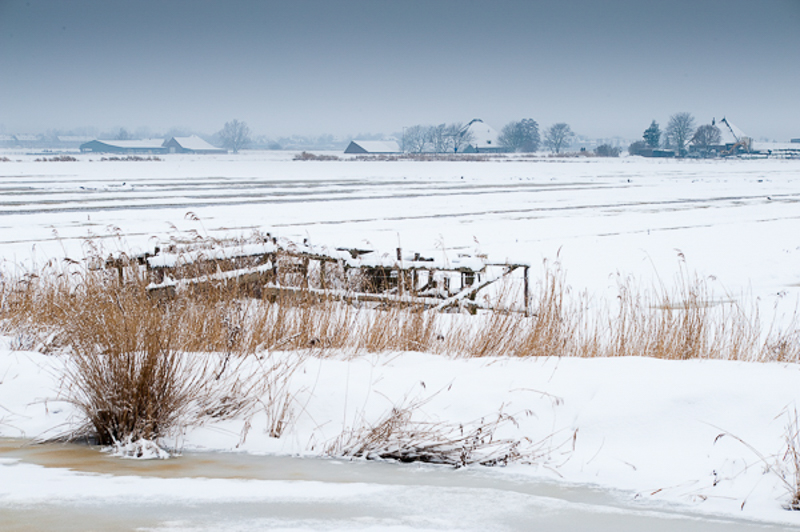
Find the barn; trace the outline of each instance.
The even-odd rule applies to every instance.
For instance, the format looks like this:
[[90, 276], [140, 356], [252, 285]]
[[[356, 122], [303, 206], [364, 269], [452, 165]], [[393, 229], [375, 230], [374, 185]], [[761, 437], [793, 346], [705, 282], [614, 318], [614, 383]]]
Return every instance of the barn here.
[[188, 137], [173, 137], [163, 143], [163, 147], [170, 153], [183, 153], [206, 154], [226, 154], [227, 150], [215, 147], [196, 135], [192, 135]]
[[353, 140], [347, 147], [344, 152], [347, 154], [398, 154], [402, 152], [399, 145], [396, 141], [369, 141]]
[[80, 145], [81, 152], [107, 153], [134, 154], [158, 154], [167, 153], [167, 149], [163, 147], [164, 141], [161, 139], [144, 139], [140, 140], [93, 140]]

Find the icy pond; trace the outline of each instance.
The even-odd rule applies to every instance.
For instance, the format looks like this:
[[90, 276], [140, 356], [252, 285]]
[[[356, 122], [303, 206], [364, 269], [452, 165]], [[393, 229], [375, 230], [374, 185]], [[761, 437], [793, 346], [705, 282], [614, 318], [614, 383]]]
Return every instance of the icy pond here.
[[[627, 497], [586, 487], [536, 481], [481, 468], [455, 469], [436, 466], [255, 455], [239, 453], [188, 453], [166, 460], [125, 460], [100, 453], [97, 448], [80, 445], [50, 444], [34, 445], [23, 440], [1, 439], [0, 464], [7, 482], [0, 490], [0, 519], [4, 530], [157, 530], [161, 531], [242, 530], [486, 530], [611, 531], [747, 531], [786, 530], [787, 526], [773, 526], [741, 520], [703, 516], [670, 506], [638, 505]], [[58, 491], [65, 482], [71, 483], [72, 490]]]

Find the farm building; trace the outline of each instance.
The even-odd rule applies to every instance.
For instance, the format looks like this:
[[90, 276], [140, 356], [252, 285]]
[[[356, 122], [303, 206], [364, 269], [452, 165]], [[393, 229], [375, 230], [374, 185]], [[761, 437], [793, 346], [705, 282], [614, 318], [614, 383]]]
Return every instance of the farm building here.
[[720, 131], [721, 144], [720, 148], [725, 153], [733, 153], [741, 149], [745, 150], [749, 150], [752, 139], [746, 135], [743, 131], [731, 123], [726, 118], [722, 118], [719, 122], [712, 120], [712, 124]]
[[712, 119], [711, 126], [715, 128], [719, 133], [719, 140], [716, 144], [708, 145], [698, 142], [697, 137], [693, 138], [689, 146], [690, 157], [702, 157], [722, 155], [732, 155], [751, 151], [751, 145], [752, 139], [748, 136], [739, 128], [731, 123], [725, 118], [718, 121]]
[[[713, 153], [725, 156], [741, 154], [749, 154], [753, 156], [761, 156], [773, 158], [800, 158], [800, 144], [794, 143], [764, 142], [756, 142], [724, 117], [721, 121], [712, 120], [712, 126], [715, 126], [720, 133], [720, 141], [718, 145], [710, 146], [708, 150]], [[694, 146], [692, 151], [699, 152]]]
[[369, 141], [353, 140], [347, 147], [344, 152], [348, 154], [395, 154], [402, 153], [399, 144], [395, 141]]
[[499, 135], [496, 130], [484, 122], [480, 119], [473, 119], [466, 126], [465, 131], [471, 133], [473, 138], [472, 142], [462, 151], [465, 153], [493, 153], [506, 151], [505, 147], [500, 144], [498, 140]]
[[110, 153], [139, 154], [156, 154], [167, 153], [167, 149], [163, 147], [164, 141], [161, 139], [144, 139], [140, 140], [93, 140], [80, 145], [81, 152]]
[[227, 153], [227, 150], [217, 148], [194, 135], [189, 137], [173, 137], [167, 140], [159, 139], [125, 140], [93, 140], [80, 145], [80, 150], [84, 152], [107, 153], [140, 154], [195, 153], [203, 154], [218, 153]]
[[163, 143], [163, 147], [170, 153], [184, 153], [207, 154], [222, 154], [227, 153], [227, 150], [215, 147], [196, 135], [186, 137], [173, 137]]

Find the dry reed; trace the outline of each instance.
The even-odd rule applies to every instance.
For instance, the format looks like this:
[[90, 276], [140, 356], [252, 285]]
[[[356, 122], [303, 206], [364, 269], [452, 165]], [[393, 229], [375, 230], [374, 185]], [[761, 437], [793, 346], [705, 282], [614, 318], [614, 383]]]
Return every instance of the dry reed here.
[[433, 396], [424, 399], [404, 402], [393, 407], [375, 423], [370, 423], [363, 419], [359, 425], [347, 428], [326, 446], [325, 453], [330, 456], [374, 460], [393, 460], [401, 462], [421, 462], [448, 465], [458, 468], [469, 465], [482, 465], [486, 466], [505, 465], [511, 462], [535, 462], [551, 453], [543, 441], [535, 443], [526, 438], [521, 439], [499, 438], [496, 433], [507, 425], [518, 425], [514, 417], [499, 411], [496, 415], [464, 424], [458, 424], [430, 421], [417, 421], [412, 418]]
[[495, 307], [509, 310], [479, 310], [477, 315], [437, 313], [414, 306], [367, 304], [356, 306], [308, 292], [284, 293], [270, 299], [259, 299], [251, 287], [228, 282], [186, 287], [174, 298], [157, 297], [147, 290], [147, 280], [134, 269], [121, 283], [115, 272], [95, 271], [71, 265], [58, 268], [50, 265], [33, 274], [5, 276], [0, 284], [0, 316], [4, 330], [17, 335], [19, 347], [35, 347], [46, 352], [68, 346], [76, 352], [130, 353], [139, 352], [212, 352], [242, 355], [268, 350], [330, 352], [422, 351], [459, 356], [571, 356], [586, 357], [641, 356], [675, 360], [712, 359], [797, 362], [800, 358], [800, 335], [795, 320], [782, 330], [773, 326], [763, 332], [756, 306], [738, 302], [727, 294], [717, 297], [708, 280], [681, 270], [672, 289], [662, 285], [651, 289], [640, 288], [632, 279], [619, 277], [617, 298], [612, 305], [596, 305], [584, 293], [573, 297], [558, 264], [545, 264], [541, 280], [531, 292], [530, 312], [526, 315], [504, 302], [518, 291], [500, 289]]
[[[615, 305], [596, 306], [584, 294], [573, 297], [558, 264], [545, 263], [542, 278], [531, 293], [530, 313], [519, 312], [510, 300], [519, 295], [518, 286], [500, 287], [495, 311], [480, 310], [475, 314], [441, 314], [415, 306], [365, 304], [359, 307], [308, 291], [261, 298], [255, 287], [225, 280], [185, 286], [170, 298], [150, 291], [143, 271], [128, 266], [122, 276], [115, 270], [94, 269], [72, 262], [56, 264], [49, 263], [35, 272], [0, 276], [0, 327], [16, 336], [15, 347], [69, 353], [68, 380], [72, 399], [82, 408], [97, 437], [104, 442], [128, 436], [154, 437], [189, 417], [234, 415], [245, 407], [246, 397], [256, 395], [253, 382], [239, 375], [249, 359], [273, 351], [323, 354], [392, 351], [420, 351], [467, 357], [500, 356], [645, 356], [666, 359], [720, 359], [799, 362], [800, 335], [794, 321], [788, 328], [762, 331], [757, 309], [734, 301], [730, 296], [716, 297], [709, 279], [689, 274], [683, 264], [673, 288], [640, 289], [632, 279], [620, 278]], [[290, 420], [291, 399], [284, 385], [292, 370], [264, 365], [247, 370], [265, 375], [273, 435], [279, 435]], [[195, 275], [212, 273], [212, 264], [185, 265]], [[344, 285], [332, 269], [328, 280]], [[214, 353], [215, 358], [192, 353]]]

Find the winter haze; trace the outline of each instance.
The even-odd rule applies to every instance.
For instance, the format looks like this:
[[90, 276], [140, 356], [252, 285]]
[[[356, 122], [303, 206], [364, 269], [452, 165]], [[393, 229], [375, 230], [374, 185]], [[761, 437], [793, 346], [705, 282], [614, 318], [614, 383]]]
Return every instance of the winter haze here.
[[800, 136], [800, 57], [800, 3], [796, 0], [723, 0], [654, 2], [570, 0], [566, 1], [292, 1], [76, 1], [0, 0], [0, 134], [83, 127], [167, 130], [171, 126], [212, 133], [233, 117], [247, 121], [253, 131], [263, 135], [391, 133], [413, 124], [464, 121], [479, 117], [498, 128], [510, 121], [530, 116], [543, 125], [564, 121], [582, 135], [638, 138], [653, 118], [664, 125], [672, 112], [691, 111], [700, 125], [725, 115], [753, 137], [785, 141]]

